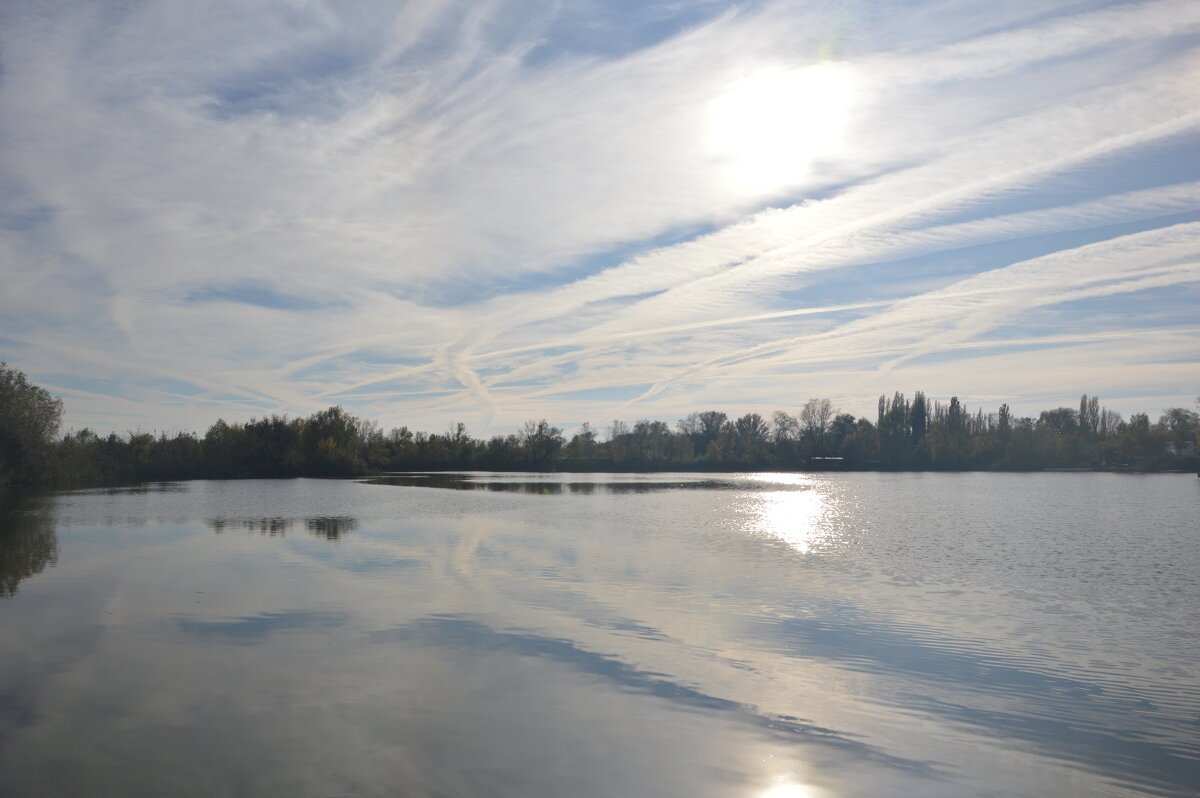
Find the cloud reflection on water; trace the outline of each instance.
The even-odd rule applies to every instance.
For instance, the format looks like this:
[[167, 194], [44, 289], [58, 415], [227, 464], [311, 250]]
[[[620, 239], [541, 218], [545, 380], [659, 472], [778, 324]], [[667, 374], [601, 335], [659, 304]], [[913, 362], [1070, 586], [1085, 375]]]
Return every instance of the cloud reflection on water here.
[[[322, 787], [319, 794], [384, 795], [400, 781], [412, 795], [691, 795], [701, 798], [835, 798], [889, 795], [1191, 794], [1197, 762], [1194, 726], [1197, 689], [1182, 657], [1192, 638], [1172, 636], [1148, 620], [1136, 553], [1189, 555], [1170, 538], [1195, 538], [1178, 519], [1188, 483], [1170, 477], [1135, 482], [1082, 477], [1048, 482], [1045, 475], [599, 475], [593, 491], [541, 496], [532, 486], [571, 485], [580, 475], [500, 475], [454, 480], [475, 493], [376, 487], [337, 481], [198, 483], [157, 500], [131, 494], [58, 497], [54, 508], [64, 562], [28, 592], [1, 603], [0, 641], [13, 656], [0, 659], [0, 737], [0, 793], [120, 795], [104, 768], [109, 761], [156, 761], [135, 774], [167, 794], [166, 778], [202, 785], [230, 749], [254, 753], [222, 771], [258, 795], [304, 793], [269, 781], [281, 774]], [[1071, 618], [1049, 612], [1090, 585], [1014, 562], [1014, 549], [1041, 553], [1048, 508], [1063, 507], [1052, 546], [1094, 545], [1097, 527], [1107, 532], [1105, 552], [1140, 590], [1116, 595], [1141, 614], [1115, 616], [1113, 641], [1095, 636], [1106, 603], [1074, 604]], [[1146, 520], [1122, 550], [1121, 526], [1087, 523], [1085, 509], [1124, 484]], [[68, 792], [23, 791], [64, 747], [82, 764]], [[611, 484], [649, 486], [655, 495], [605, 496]], [[129, 719], [125, 736], [108, 736], [112, 706]], [[1120, 580], [1110, 578], [1092, 591], [1109, 599]], [[217, 758], [169, 759], [204, 747]], [[153, 529], [131, 529], [108, 518], [135, 518]], [[712, 490], [660, 489], [676, 479]], [[530, 486], [492, 491], [488, 483]]]
[[490, 651], [540, 659], [564, 664], [603, 678], [625, 690], [652, 696], [692, 710], [720, 714], [757, 729], [772, 738], [831, 747], [915, 777], [936, 778], [940, 772], [939, 764], [891, 755], [879, 748], [832, 729], [816, 725], [805, 719], [762, 712], [756, 706], [713, 695], [673, 679], [667, 674], [641, 670], [614, 656], [585, 649], [573, 640], [550, 637], [525, 631], [501, 631], [475, 619], [451, 615], [432, 615], [398, 627], [369, 633], [369, 639], [376, 643], [416, 643], [466, 649], [476, 652]]
[[183, 618], [176, 619], [177, 628], [186, 634], [202, 638], [211, 638], [234, 644], [251, 644], [260, 643], [273, 634], [290, 631], [311, 632], [335, 628], [347, 624], [348, 614], [320, 611], [296, 611], [263, 612], [252, 616], [212, 621]]

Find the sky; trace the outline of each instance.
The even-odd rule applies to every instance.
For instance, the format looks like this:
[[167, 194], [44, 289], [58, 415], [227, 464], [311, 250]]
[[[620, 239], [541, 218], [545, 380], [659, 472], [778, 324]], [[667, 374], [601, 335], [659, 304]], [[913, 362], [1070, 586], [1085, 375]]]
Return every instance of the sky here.
[[381, 424], [438, 432], [461, 420], [475, 436], [505, 432], [542, 417], [565, 429], [647, 418], [674, 422], [691, 411], [795, 412], [813, 396], [873, 420], [878, 395], [902, 391], [992, 411], [1007, 402], [1019, 416], [1077, 402], [1084, 392], [1124, 415], [1193, 405], [1200, 383], [1200, 4], [1189, 0], [1123, 3], [1016, 0], [741, 2], [544, 1], [239, 2], [6, 0], [0, 7], [0, 358], [65, 400], [64, 429], [202, 431], [217, 419], [307, 415], [335, 404]]

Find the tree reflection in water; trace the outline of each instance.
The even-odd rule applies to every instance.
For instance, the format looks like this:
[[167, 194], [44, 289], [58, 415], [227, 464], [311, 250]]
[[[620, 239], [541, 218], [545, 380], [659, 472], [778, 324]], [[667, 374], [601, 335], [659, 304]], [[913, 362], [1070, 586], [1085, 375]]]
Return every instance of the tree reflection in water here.
[[26, 501], [5, 509], [0, 515], [0, 597], [7, 598], [14, 595], [21, 581], [41, 572], [49, 565], [53, 565], [57, 560], [59, 550], [55, 529], [55, 519], [48, 511], [48, 502]]
[[449, 489], [454, 490], [502, 492], [541, 495], [574, 494], [580, 495], [652, 493], [683, 490], [711, 491], [716, 490], [742, 491], [752, 488], [758, 492], [802, 490], [805, 485], [763, 481], [746, 477], [696, 479], [690, 475], [684, 479], [659, 478], [651, 479], [638, 479], [631, 476], [624, 480], [602, 481], [594, 479], [568, 482], [541, 475], [521, 477], [505, 475], [500, 480], [490, 473], [484, 477], [474, 474], [452, 472], [438, 473], [414, 473], [390, 474], [361, 480], [365, 484]]
[[220, 517], [208, 519], [206, 523], [215, 532], [220, 534], [228, 530], [238, 529], [270, 536], [283, 536], [294, 527], [302, 523], [307, 531], [316, 536], [329, 540], [336, 540], [358, 527], [357, 518], [341, 516], [298, 518], [270, 517], [236, 518]]

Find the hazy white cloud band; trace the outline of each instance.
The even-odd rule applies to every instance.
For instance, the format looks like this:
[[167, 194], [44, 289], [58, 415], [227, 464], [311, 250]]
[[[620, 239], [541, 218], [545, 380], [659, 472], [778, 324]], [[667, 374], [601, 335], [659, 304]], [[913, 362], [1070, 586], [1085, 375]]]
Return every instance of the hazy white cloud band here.
[[1200, 273], [1200, 51], [1200, 5], [1185, 3], [929, 3], [892, 11], [874, 4], [712, 3], [572, 9], [553, 3], [494, 3], [62, 4], [16, 1], [0, 12], [0, 356], [65, 396], [73, 426], [201, 429], [217, 417], [310, 412], [335, 402], [385, 423], [439, 429], [461, 418], [477, 432], [509, 428], [529, 417], [602, 424], [616, 415], [673, 419], [692, 409], [793, 409], [810, 396], [830, 396], [851, 412], [870, 412], [878, 392], [917, 389], [1030, 411], [1092, 392], [1122, 411], [1186, 403], [1200, 390], [1195, 312]]

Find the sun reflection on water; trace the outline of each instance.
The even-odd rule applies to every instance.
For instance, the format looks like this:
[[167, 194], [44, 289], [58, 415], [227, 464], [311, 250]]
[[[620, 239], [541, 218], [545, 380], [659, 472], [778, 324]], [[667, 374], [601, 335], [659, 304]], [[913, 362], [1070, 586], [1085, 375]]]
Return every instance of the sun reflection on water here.
[[800, 552], [808, 552], [827, 536], [823, 523], [830, 509], [827, 499], [821, 492], [810, 488], [792, 491], [769, 492], [758, 495], [755, 524], [759, 533], [780, 539]]

